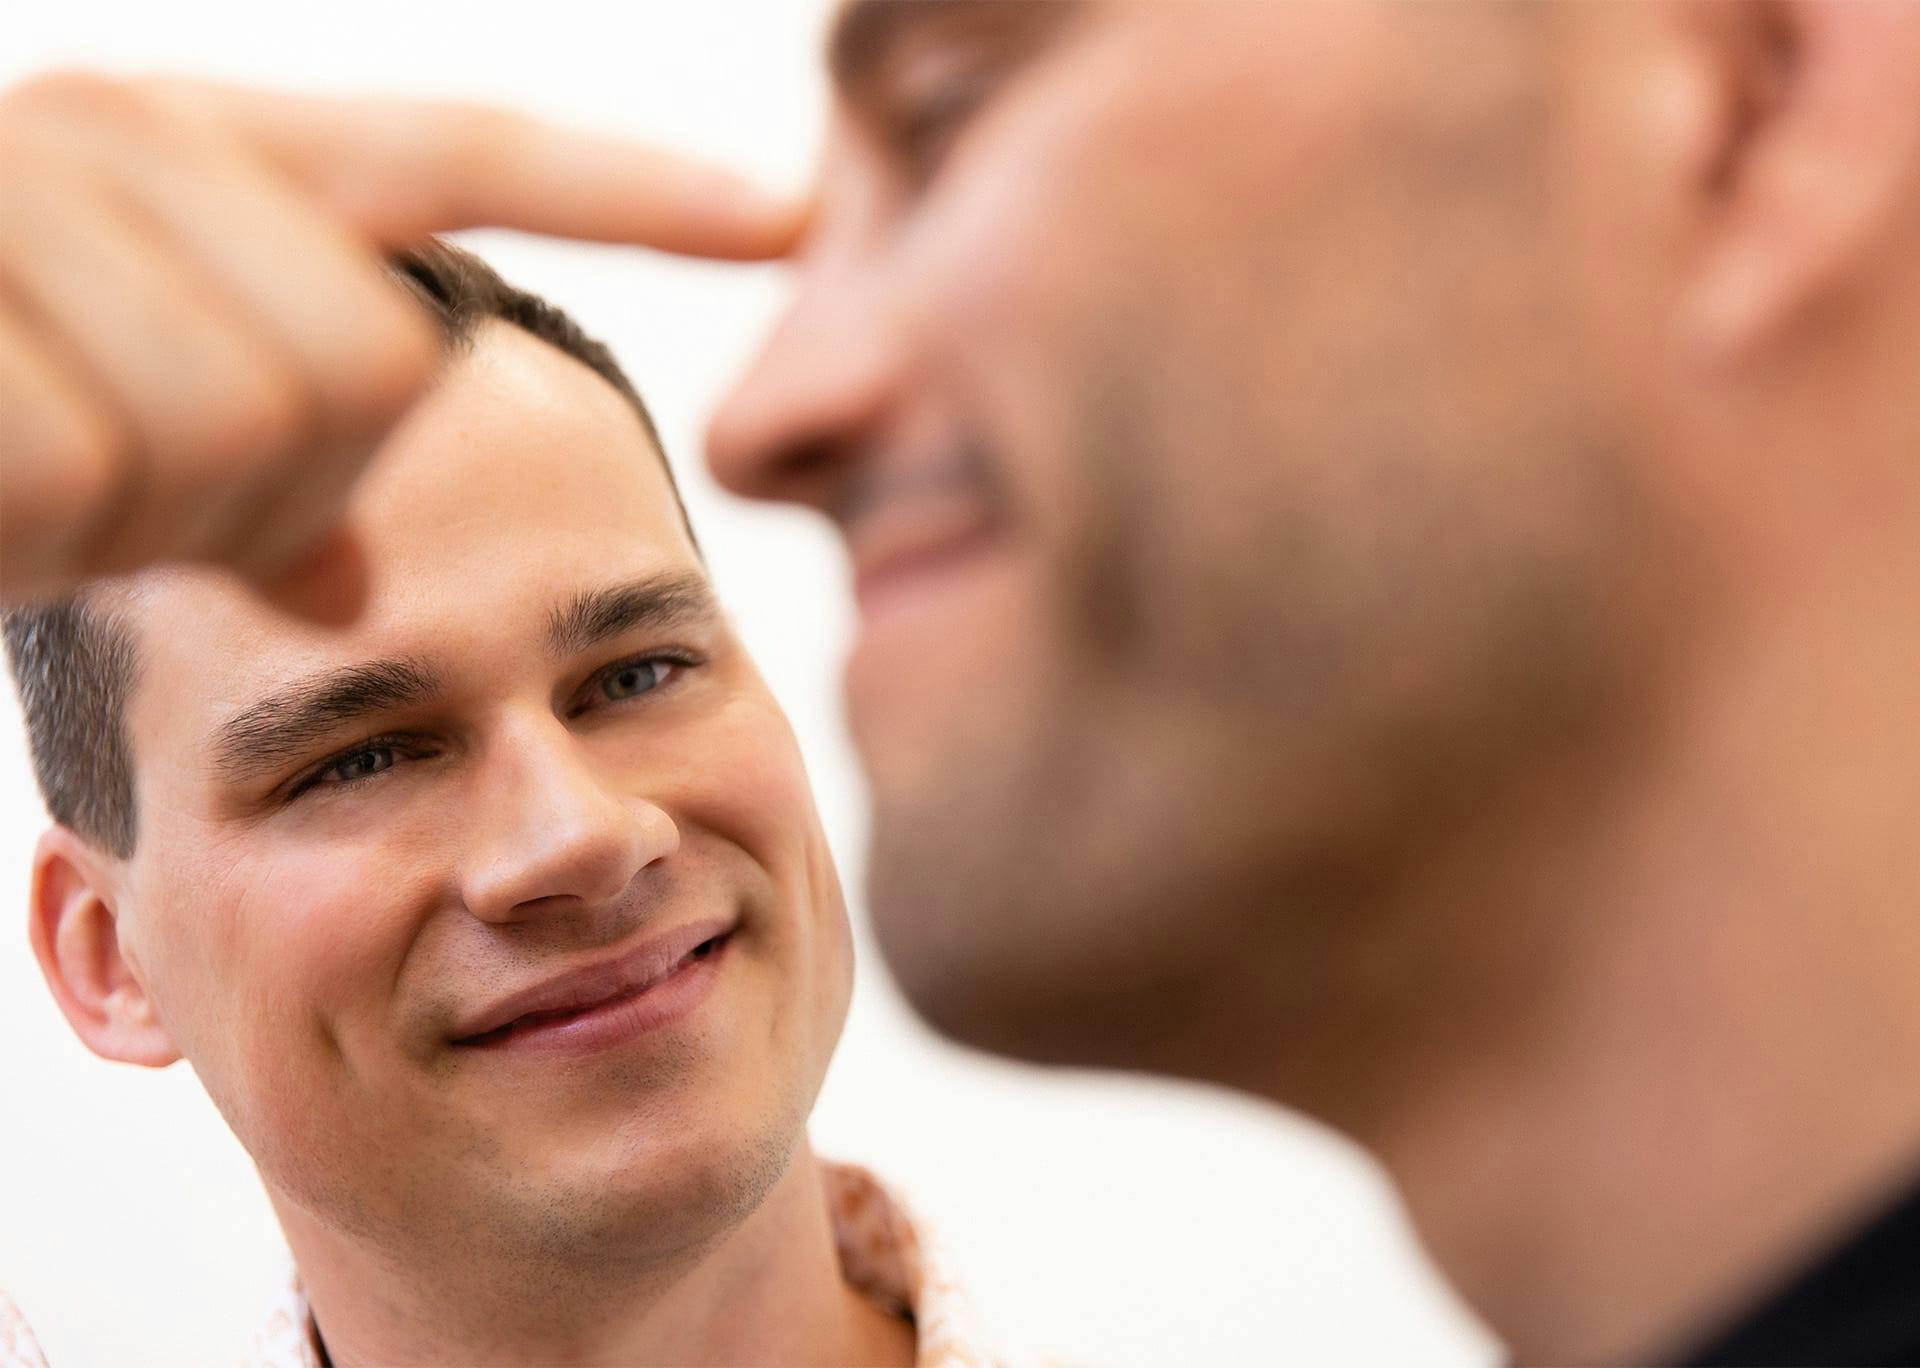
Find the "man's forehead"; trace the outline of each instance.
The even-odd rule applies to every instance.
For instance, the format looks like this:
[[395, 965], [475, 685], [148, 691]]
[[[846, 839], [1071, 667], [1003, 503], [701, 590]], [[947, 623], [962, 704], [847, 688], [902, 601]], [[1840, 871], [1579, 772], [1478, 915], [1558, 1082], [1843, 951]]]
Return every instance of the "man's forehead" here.
[[543, 549], [550, 532], [655, 540], [691, 548], [662, 458], [628, 400], [586, 366], [512, 326], [493, 322], [480, 328], [470, 351], [455, 354], [437, 385], [392, 432], [368, 468], [349, 506], [348, 521], [374, 556], [443, 545], [445, 532], [462, 548], [490, 540], [496, 551]]
[[700, 568], [662, 459], [627, 399], [582, 364], [516, 328], [495, 321], [479, 328], [471, 350], [454, 355], [440, 381], [381, 445], [351, 497], [334, 550], [311, 559], [276, 590], [281, 598], [325, 603], [331, 589], [364, 589], [370, 621], [402, 617], [410, 609], [448, 616], [487, 602], [543, 600], [560, 587], [583, 590], [615, 577]]
[[[587, 368], [515, 328], [483, 328], [470, 353], [456, 355], [438, 386], [387, 440], [352, 497], [341, 533], [266, 597], [233, 574], [202, 568], [165, 569], [139, 576], [122, 592], [147, 677], [165, 694], [184, 684], [210, 704], [251, 693], [291, 675], [367, 658], [410, 657], [456, 649], [461, 641], [520, 641], [537, 651], [553, 617], [573, 601], [631, 584], [670, 579], [704, 585], [704, 573], [659, 458], [627, 401]], [[287, 603], [328, 604], [346, 597], [360, 606], [345, 622], [289, 615]]]

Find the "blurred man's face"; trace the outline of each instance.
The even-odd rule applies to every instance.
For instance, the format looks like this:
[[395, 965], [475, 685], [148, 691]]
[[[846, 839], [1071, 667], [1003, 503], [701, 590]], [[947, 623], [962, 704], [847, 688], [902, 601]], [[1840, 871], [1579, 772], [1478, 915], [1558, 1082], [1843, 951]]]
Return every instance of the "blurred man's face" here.
[[121, 895], [122, 937], [168, 1028], [261, 1170], [282, 1211], [423, 1259], [518, 1258], [531, 1279], [599, 1247], [629, 1258], [687, 1249], [751, 1209], [794, 1151], [844, 1016], [851, 967], [843, 906], [789, 727], [714, 602], [655, 452], [623, 398], [579, 363], [508, 326], [490, 323], [382, 454], [349, 515], [371, 575], [368, 609], [346, 629], [286, 619], [223, 576], [197, 572], [148, 575], [128, 605], [142, 660], [130, 713], [140, 832]]
[[1561, 20], [1518, 9], [1393, 4], [1093, 5], [850, 5], [833, 53], [840, 96], [817, 224], [790, 313], [713, 428], [714, 467], [738, 490], [813, 503], [839, 521], [852, 551], [863, 626], [847, 675], [851, 715], [875, 791], [874, 909], [885, 952], [917, 1004], [946, 1029], [1002, 1050], [1233, 1075], [1245, 1012], [1322, 994], [1345, 913], [1392, 880], [1402, 857], [1603, 708], [1630, 652], [1616, 583], [1638, 555], [1622, 541], [1638, 502], [1629, 474], [1599, 456], [1632, 444], [1638, 418], [1636, 304], [1649, 279], [1630, 225], [1582, 215], [1578, 196], [1618, 172], [1598, 147], [1579, 186], [1554, 183], [1558, 139], [1629, 114], [1632, 93], [1547, 75]]

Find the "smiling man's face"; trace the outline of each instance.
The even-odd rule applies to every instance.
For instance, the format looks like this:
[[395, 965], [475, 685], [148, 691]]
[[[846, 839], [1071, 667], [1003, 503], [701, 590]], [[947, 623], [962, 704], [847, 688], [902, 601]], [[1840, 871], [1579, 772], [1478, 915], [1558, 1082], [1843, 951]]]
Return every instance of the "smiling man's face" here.
[[845, 1015], [851, 964], [845, 911], [789, 726], [717, 607], [660, 463], [627, 401], [585, 367], [515, 329], [494, 322], [395, 436], [356, 497], [348, 527], [365, 553], [371, 597], [350, 627], [329, 629], [283, 617], [228, 579], [201, 571], [152, 574], [133, 586], [125, 610], [141, 659], [128, 712], [141, 832], [135, 854], [115, 874], [122, 946], [166, 1029], [255, 1159], [285, 1218], [326, 1224], [407, 1252], [617, 1249], [626, 1257], [684, 1250], [751, 1208], [794, 1152]]

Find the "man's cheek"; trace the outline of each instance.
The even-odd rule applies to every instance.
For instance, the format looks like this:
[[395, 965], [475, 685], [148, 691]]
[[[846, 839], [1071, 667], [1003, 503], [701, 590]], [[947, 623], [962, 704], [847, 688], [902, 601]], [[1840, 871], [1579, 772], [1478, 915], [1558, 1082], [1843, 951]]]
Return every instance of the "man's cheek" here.
[[[244, 1142], [279, 1179], [297, 1191], [331, 1191], [352, 1185], [351, 1155], [385, 1143], [374, 1132], [413, 1109], [412, 1077], [392, 1035], [391, 994], [396, 953], [382, 937], [377, 910], [333, 869], [330, 873], [285, 856], [269, 871], [259, 871], [237, 913], [251, 926], [244, 963], [224, 995], [226, 1041], [221, 1052], [233, 1086], [227, 1097], [215, 1096]], [[315, 886], [327, 888], [331, 897], [314, 897]]]
[[362, 876], [354, 863], [322, 855], [282, 849], [261, 854], [223, 877], [208, 918], [225, 924], [225, 962], [209, 965], [217, 980], [211, 987], [223, 1019], [219, 1025], [247, 1057], [241, 1065], [281, 1094], [271, 1100], [274, 1112], [284, 1115], [318, 1104], [334, 1084], [318, 1074], [331, 1062], [357, 1076], [369, 1073], [378, 1052], [388, 1044], [380, 1038], [379, 985], [393, 983], [398, 955], [381, 897], [394, 891]]
[[689, 761], [678, 776], [691, 817], [698, 825], [710, 825], [741, 846], [758, 861], [814, 823], [813, 799], [798, 746], [786, 721], [775, 705], [757, 691], [744, 691], [719, 710], [689, 750]]

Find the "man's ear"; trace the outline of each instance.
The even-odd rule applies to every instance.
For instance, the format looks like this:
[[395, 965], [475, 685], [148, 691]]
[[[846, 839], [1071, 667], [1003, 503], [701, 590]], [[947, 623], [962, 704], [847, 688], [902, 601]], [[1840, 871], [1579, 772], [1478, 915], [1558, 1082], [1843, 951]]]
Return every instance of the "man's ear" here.
[[1680, 5], [1677, 14], [1718, 74], [1721, 114], [1699, 169], [1705, 214], [1691, 286], [1682, 302], [1682, 327], [1700, 362], [1712, 368], [1762, 347], [1850, 287], [1873, 286], [1869, 269], [1878, 249], [1912, 253], [1920, 217], [1920, 5], [1907, 0], [1748, 0], [1744, 3]]
[[55, 999], [79, 1038], [94, 1052], [109, 1059], [155, 1067], [171, 1064], [180, 1056], [125, 951], [108, 862], [71, 829], [56, 825], [43, 835], [35, 851], [30, 897], [30, 937], [36, 958]]

